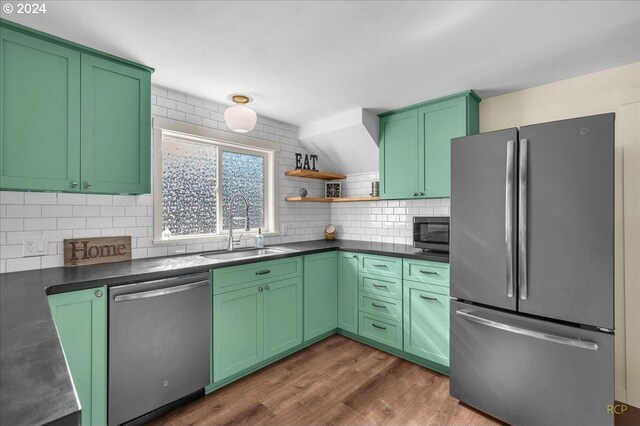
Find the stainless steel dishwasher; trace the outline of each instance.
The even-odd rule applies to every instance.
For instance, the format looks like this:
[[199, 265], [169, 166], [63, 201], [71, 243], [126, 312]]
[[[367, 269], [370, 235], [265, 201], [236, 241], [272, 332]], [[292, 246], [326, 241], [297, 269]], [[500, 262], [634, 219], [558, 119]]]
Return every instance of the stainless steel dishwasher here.
[[122, 424], [182, 398], [208, 385], [210, 379], [211, 291], [208, 274], [205, 273], [116, 286], [109, 288], [109, 298], [108, 425]]

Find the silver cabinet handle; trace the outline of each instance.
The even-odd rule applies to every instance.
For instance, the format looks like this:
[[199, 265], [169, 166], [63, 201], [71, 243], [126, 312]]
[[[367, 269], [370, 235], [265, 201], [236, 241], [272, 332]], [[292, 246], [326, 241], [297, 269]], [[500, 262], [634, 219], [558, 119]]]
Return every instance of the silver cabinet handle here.
[[429, 275], [440, 275], [436, 272], [422, 270], [420, 270], [421, 273]]
[[269, 286], [267, 285], [264, 287], [265, 291], [268, 291], [269, 290]]
[[375, 286], [373, 287], [380, 288], [385, 288], [386, 290], [387, 286], [384, 285], [376, 284], [375, 283], [371, 285]]
[[568, 337], [538, 331], [524, 328], [495, 321], [470, 313], [468, 310], [461, 310], [456, 311], [456, 315], [474, 323], [502, 330], [513, 333], [566, 345], [594, 351], [598, 349], [597, 343], [589, 341]]
[[527, 213], [528, 181], [528, 139], [520, 139], [519, 155], [519, 205], [518, 209], [519, 219], [519, 241], [518, 254], [519, 266], [518, 275], [519, 295], [521, 300], [526, 300], [528, 296], [527, 269]]
[[103, 296], [103, 292], [101, 290], [97, 290], [95, 293], [95, 295], [98, 299], [99, 298]]
[[88, 189], [92, 188], [92, 184], [89, 182], [85, 182], [84, 187], [84, 188]]
[[385, 330], [386, 330], [386, 327], [380, 326], [374, 323], [372, 323], [372, 326], [378, 329]]
[[371, 303], [371, 305], [377, 308], [386, 309], [386, 306], [384, 305], [380, 305], [375, 303]]
[[506, 174], [505, 207], [505, 233], [506, 255], [506, 275], [507, 297], [511, 298], [514, 294], [515, 265], [513, 251], [513, 236], [514, 228], [513, 224], [514, 216], [514, 168], [515, 142], [510, 139], [507, 143]]
[[357, 255], [353, 255], [352, 258], [357, 258], [358, 256]]
[[74, 181], [70, 182], [70, 187], [73, 188], [78, 188], [79, 184], [77, 183], [79, 182]]
[[373, 266], [375, 267], [388, 269], [388, 266], [383, 264], [374, 264]]
[[419, 193], [415, 192], [413, 194], [414, 198], [416, 196], [418, 196], [418, 194]]
[[263, 291], [263, 287], [259, 287], [258, 290], [258, 292], [262, 292]]
[[168, 287], [155, 290], [145, 291], [134, 293], [118, 295], [113, 298], [115, 303], [146, 298], [161, 296], [189, 290], [209, 285], [209, 281], [207, 280], [200, 281], [186, 284], [172, 287]]
[[426, 194], [424, 192], [420, 192], [419, 194], [420, 196], [424, 196]]
[[270, 273], [272, 271], [268, 270], [261, 270], [263, 271], [258, 271], [254, 274], [258, 276], [261, 275], [265, 275]]
[[434, 297], [430, 297], [422, 295], [420, 295], [420, 298], [425, 299], [423, 300], [438, 301], [438, 299]]

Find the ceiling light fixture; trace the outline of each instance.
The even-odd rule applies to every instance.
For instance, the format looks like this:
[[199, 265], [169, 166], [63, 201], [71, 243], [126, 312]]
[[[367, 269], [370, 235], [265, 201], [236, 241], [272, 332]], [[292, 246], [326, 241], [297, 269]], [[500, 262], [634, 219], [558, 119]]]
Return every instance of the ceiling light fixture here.
[[226, 109], [224, 113], [224, 119], [227, 126], [233, 131], [239, 133], [247, 133], [254, 129], [257, 121], [257, 113], [245, 105], [250, 102], [250, 97], [243, 95], [237, 94], [230, 97], [237, 104]]

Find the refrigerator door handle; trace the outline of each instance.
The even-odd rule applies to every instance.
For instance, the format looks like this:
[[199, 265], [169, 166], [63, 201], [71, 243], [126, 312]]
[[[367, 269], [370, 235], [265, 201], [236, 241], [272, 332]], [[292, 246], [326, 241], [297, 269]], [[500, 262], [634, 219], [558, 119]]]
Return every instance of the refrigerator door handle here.
[[506, 258], [507, 266], [506, 271], [507, 297], [511, 298], [514, 294], [514, 287], [515, 273], [513, 235], [514, 231], [513, 221], [514, 219], [514, 202], [513, 198], [514, 192], [514, 168], [515, 144], [514, 140], [508, 140], [507, 145], [506, 170], [505, 214], [505, 230]]
[[528, 187], [528, 139], [521, 139], [519, 147], [519, 192], [518, 221], [519, 236], [518, 243], [518, 257], [519, 265], [518, 272], [519, 294], [521, 300], [526, 300], [528, 296], [527, 269], [527, 209]]
[[598, 347], [597, 343], [543, 332], [524, 328], [518, 326], [506, 324], [472, 314], [469, 310], [457, 310], [456, 315], [474, 323], [530, 337], [552, 342], [589, 350], [597, 351]]

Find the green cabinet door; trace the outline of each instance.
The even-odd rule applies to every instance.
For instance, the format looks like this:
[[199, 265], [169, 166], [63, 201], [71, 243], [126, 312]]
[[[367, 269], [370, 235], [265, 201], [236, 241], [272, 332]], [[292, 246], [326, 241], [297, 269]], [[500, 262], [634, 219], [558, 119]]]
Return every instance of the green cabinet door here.
[[52, 295], [48, 297], [50, 307], [79, 399], [81, 406], [82, 425], [105, 425], [107, 421], [107, 308], [106, 287], [97, 288]]
[[418, 110], [419, 122], [420, 156], [423, 160], [420, 164], [420, 186], [419, 190], [421, 197], [431, 198], [450, 197], [450, 139], [467, 135], [467, 96], [460, 97], [422, 107]]
[[354, 333], [358, 333], [358, 255], [354, 253], [338, 251], [338, 328]]
[[256, 286], [219, 295], [213, 297], [213, 356], [214, 384], [258, 363], [263, 360], [263, 306], [262, 287]]
[[302, 303], [302, 279], [298, 277], [264, 285], [262, 294], [263, 302], [264, 359], [277, 355], [302, 343], [303, 324]]
[[97, 193], [119, 193], [138, 194], [150, 192], [150, 148], [151, 144], [150, 105], [150, 75], [148, 71], [113, 62], [87, 54], [82, 54], [81, 90], [82, 138], [82, 190]]
[[63, 191], [80, 191], [80, 54], [70, 49], [13, 31], [3, 27], [0, 33], [0, 64], [1, 68], [0, 109], [0, 189], [7, 190]]
[[337, 327], [337, 253], [333, 251], [304, 256], [304, 341], [307, 341], [324, 333], [333, 330]]
[[404, 314], [404, 351], [448, 367], [449, 363], [449, 298], [446, 287], [440, 290], [433, 286], [405, 281], [404, 286], [403, 308]]
[[419, 155], [418, 132], [418, 110], [411, 110], [382, 117], [379, 122], [380, 142], [380, 148], [379, 152], [380, 158], [380, 198], [385, 199], [391, 199], [414, 198], [419, 192], [419, 175], [421, 159]]

